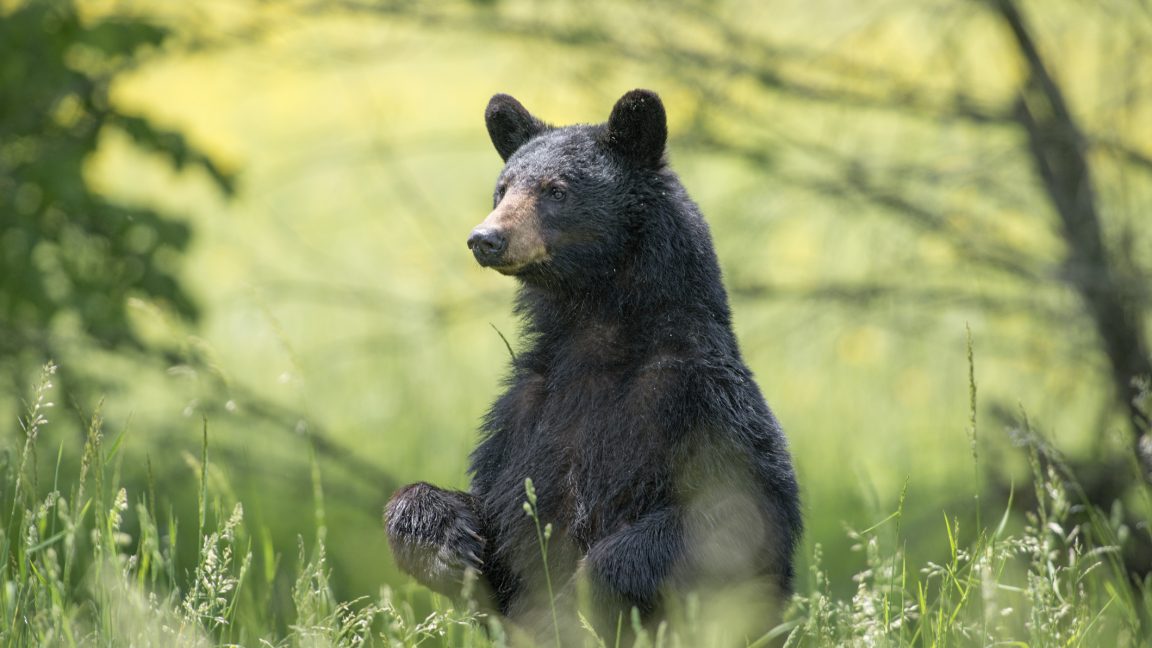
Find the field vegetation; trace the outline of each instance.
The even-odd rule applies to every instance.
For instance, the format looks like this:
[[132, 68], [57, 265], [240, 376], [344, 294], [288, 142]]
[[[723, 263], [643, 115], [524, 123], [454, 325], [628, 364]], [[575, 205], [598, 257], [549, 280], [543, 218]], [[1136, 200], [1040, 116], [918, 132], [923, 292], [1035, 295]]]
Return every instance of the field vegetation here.
[[620, 93], [638, 86], [660, 91], [670, 114], [670, 161], [711, 224], [744, 355], [791, 440], [807, 517], [797, 594], [783, 624], [768, 636], [733, 636], [730, 614], [750, 602], [696, 600], [661, 627], [630, 636], [622, 618], [621, 643], [650, 646], [1146, 645], [1152, 636], [1147, 592], [1152, 565], [1148, 388], [1152, 302], [1152, 9], [1143, 1], [1000, 0], [560, 2], [482, 1], [421, 4], [380, 0], [161, 3], [132, 0], [0, 0], [0, 646], [502, 645], [517, 633], [468, 603], [435, 596], [396, 571], [379, 516], [396, 485], [421, 480], [463, 489], [477, 422], [496, 393], [517, 334], [512, 281], [476, 266], [463, 241], [486, 214], [500, 161], [487, 139], [481, 112], [492, 93], [507, 92], [553, 123], [602, 121]]

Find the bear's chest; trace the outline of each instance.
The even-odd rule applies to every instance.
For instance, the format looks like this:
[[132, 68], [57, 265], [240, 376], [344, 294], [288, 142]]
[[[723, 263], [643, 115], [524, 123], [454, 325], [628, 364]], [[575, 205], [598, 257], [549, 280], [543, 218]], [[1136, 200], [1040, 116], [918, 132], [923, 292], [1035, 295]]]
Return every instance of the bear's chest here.
[[540, 518], [583, 547], [629, 523], [666, 500], [669, 468], [667, 436], [662, 421], [651, 405], [652, 378], [644, 372], [612, 370], [557, 373], [550, 375], [533, 374], [517, 381], [508, 401], [521, 409], [509, 419], [518, 423], [508, 431], [507, 456], [497, 482], [517, 492], [521, 502], [505, 500], [508, 515], [524, 514], [516, 509], [523, 504], [523, 479], [531, 477], [537, 491]]

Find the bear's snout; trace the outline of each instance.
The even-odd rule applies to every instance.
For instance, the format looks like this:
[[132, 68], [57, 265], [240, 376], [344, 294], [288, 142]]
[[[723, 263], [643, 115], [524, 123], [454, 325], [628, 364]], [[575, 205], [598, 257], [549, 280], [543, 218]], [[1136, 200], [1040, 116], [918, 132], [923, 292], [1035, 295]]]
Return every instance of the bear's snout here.
[[497, 264], [508, 245], [507, 238], [498, 230], [482, 227], [476, 227], [471, 233], [466, 243], [478, 262], [485, 266]]
[[509, 190], [496, 207], [470, 234], [467, 243], [478, 263], [482, 266], [492, 268], [505, 275], [516, 275], [531, 264], [548, 260], [548, 252], [541, 230], [535, 195], [522, 188], [515, 188]]

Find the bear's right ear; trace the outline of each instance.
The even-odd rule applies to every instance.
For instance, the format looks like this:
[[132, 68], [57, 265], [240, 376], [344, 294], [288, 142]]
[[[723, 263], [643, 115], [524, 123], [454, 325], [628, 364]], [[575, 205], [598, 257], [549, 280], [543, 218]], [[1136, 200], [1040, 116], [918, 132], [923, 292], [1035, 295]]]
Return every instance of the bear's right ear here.
[[521, 146], [533, 137], [547, 129], [547, 125], [529, 113], [525, 107], [516, 99], [506, 94], [496, 94], [490, 100], [485, 112], [486, 125], [493, 144], [504, 161], [508, 160]]

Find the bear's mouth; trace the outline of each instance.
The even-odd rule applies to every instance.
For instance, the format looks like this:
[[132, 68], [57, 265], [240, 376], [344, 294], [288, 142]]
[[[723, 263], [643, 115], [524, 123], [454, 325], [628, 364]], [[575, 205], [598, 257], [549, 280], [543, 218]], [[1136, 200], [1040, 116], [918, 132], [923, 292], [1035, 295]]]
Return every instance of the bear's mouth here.
[[544, 247], [540, 246], [527, 256], [503, 254], [495, 258], [481, 254], [473, 254], [479, 266], [492, 269], [506, 276], [515, 276], [522, 275], [528, 272], [549, 260], [550, 256]]
[[[511, 264], [491, 264], [486, 266], [506, 276], [516, 276], [524, 274], [528, 271], [530, 267], [538, 263], [536, 260], [526, 262]], [[481, 265], [486, 265], [482, 263]]]
[[497, 258], [488, 257], [475, 252], [474, 257], [477, 263], [482, 267], [492, 269], [504, 275], [514, 275], [527, 264], [523, 263], [512, 262], [503, 257]]

